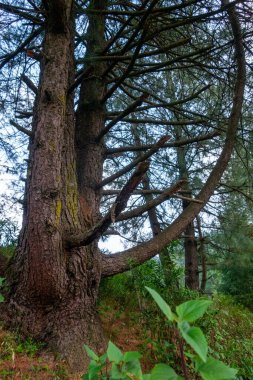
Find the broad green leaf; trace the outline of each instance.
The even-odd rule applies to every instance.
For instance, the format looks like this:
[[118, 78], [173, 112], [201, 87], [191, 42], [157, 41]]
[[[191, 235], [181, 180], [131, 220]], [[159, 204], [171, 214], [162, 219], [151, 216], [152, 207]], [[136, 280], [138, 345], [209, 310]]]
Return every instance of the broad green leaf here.
[[118, 363], [123, 360], [123, 355], [119, 348], [110, 341], [109, 342], [107, 350], [107, 353], [109, 361], [113, 362]]
[[178, 326], [180, 330], [182, 335], [185, 340], [199, 356], [204, 362], [206, 362], [208, 347], [206, 339], [203, 333], [200, 328], [196, 327], [190, 327], [188, 323], [187, 322], [183, 322], [178, 324]]
[[122, 376], [122, 371], [120, 371], [117, 364], [115, 363], [112, 364], [112, 365], [110, 380], [120, 380], [125, 377]]
[[155, 365], [151, 372], [150, 376], [150, 380], [177, 380], [178, 378], [178, 376], [173, 369], [169, 366], [165, 364], [158, 364], [156, 365]]
[[212, 302], [212, 301], [202, 299], [198, 300], [194, 300], [188, 301], [176, 307], [176, 311], [181, 321], [193, 322], [194, 321], [203, 316], [203, 315]]
[[88, 368], [88, 376], [89, 380], [97, 380], [99, 372], [101, 371], [101, 365], [96, 362], [97, 361], [92, 360], [91, 361]]
[[144, 374], [143, 376], [143, 380], [150, 380], [150, 376], [152, 375], [149, 374]]
[[2, 294], [0, 294], [0, 303], [3, 302], [4, 302], [4, 298]]
[[89, 358], [94, 360], [97, 361], [99, 360], [99, 358], [93, 350], [88, 347], [88, 346], [84, 344], [84, 348]]
[[88, 374], [84, 374], [83, 376], [82, 374], [82, 380], [89, 380], [89, 375]]
[[132, 351], [130, 352], [126, 352], [123, 357], [123, 361], [126, 362], [127, 362], [140, 359], [142, 355], [138, 352]]
[[197, 370], [200, 374], [204, 380], [223, 380], [236, 379], [237, 370], [229, 367], [220, 361], [213, 358], [208, 358], [206, 362], [207, 363], [201, 363], [197, 366]]
[[155, 301], [162, 311], [170, 321], [171, 321], [175, 320], [175, 316], [172, 312], [170, 307], [158, 293], [154, 290], [148, 287], [145, 287], [151, 295]]
[[[133, 360], [126, 363], [122, 366], [122, 372], [127, 374], [131, 374], [134, 375], [134, 378], [139, 379], [143, 378], [142, 377], [142, 373], [141, 366], [139, 360]], [[130, 377], [131, 379], [131, 376]], [[132, 377], [133, 379], [133, 376]]]

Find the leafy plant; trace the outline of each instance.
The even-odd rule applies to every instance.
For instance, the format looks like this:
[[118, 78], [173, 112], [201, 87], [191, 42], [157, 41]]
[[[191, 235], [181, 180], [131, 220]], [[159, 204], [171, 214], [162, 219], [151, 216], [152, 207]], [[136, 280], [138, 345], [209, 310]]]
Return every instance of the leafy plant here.
[[[120, 349], [110, 341], [106, 353], [101, 356], [97, 356], [95, 352], [85, 345], [84, 347], [91, 361], [88, 368], [88, 372], [82, 376], [83, 380], [148, 380], [178, 380], [182, 379], [189, 380], [189, 376], [186, 365], [186, 355], [190, 358], [194, 367], [194, 371], [204, 380], [227, 380], [236, 378], [237, 370], [229, 367], [222, 362], [212, 357], [208, 356], [208, 347], [206, 339], [201, 329], [190, 325], [193, 322], [202, 317], [211, 303], [211, 301], [203, 299], [193, 300], [185, 302], [176, 307], [176, 312], [172, 311], [170, 306], [165, 301], [156, 291], [146, 286], [146, 288], [169, 321], [177, 331], [178, 343], [181, 358], [182, 370], [184, 377], [177, 375], [173, 368], [166, 364], [156, 364], [149, 374], [143, 374], [140, 362], [141, 354], [138, 352], [130, 352], [122, 353]], [[191, 348], [191, 352], [185, 353], [185, 343]]]

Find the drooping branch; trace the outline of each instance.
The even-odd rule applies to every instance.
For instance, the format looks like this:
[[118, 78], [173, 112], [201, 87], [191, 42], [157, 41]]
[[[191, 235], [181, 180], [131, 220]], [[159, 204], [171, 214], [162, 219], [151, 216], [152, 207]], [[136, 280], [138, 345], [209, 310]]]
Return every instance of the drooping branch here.
[[225, 142], [221, 153], [205, 184], [197, 197], [203, 204], [194, 203], [190, 203], [187, 207], [177, 218], [174, 222], [156, 237], [142, 244], [124, 251], [111, 255], [105, 255], [101, 254], [103, 265], [102, 274], [104, 277], [113, 275], [130, 269], [130, 265], [139, 265], [152, 257], [171, 241], [181, 234], [189, 223], [193, 220], [208, 201], [224, 172], [230, 159], [236, 139], [236, 134], [242, 108], [245, 83], [246, 70], [245, 57], [243, 45], [243, 41], [239, 21], [234, 7], [227, 10], [234, 38], [235, 52], [235, 57], [237, 65], [236, 79], [232, 107], [229, 119], [227, 125], [227, 130]]
[[146, 161], [138, 165], [135, 171], [121, 191], [117, 197], [115, 202], [111, 209], [94, 227], [83, 235], [75, 236], [69, 238], [66, 244], [69, 248], [74, 248], [87, 245], [96, 239], [100, 237], [117, 218], [126, 206], [130, 196], [135, 188], [138, 186], [149, 167], [149, 163]]
[[128, 165], [127, 165], [116, 173], [106, 178], [100, 183], [99, 187], [103, 187], [104, 186], [123, 175], [128, 172], [141, 162], [145, 161], [155, 153], [167, 142], [169, 138], [168, 136], [164, 136], [146, 153], [141, 155], [136, 159], [133, 161]]

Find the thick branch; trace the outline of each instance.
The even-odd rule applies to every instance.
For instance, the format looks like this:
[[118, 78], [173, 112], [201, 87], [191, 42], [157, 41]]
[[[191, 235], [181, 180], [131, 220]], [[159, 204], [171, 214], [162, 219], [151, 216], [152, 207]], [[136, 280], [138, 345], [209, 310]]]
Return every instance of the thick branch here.
[[126, 206], [130, 196], [135, 188], [138, 186], [149, 167], [149, 162], [143, 162], [138, 165], [135, 171], [121, 191], [117, 197], [115, 202], [110, 211], [89, 231], [83, 235], [73, 237], [67, 241], [67, 247], [73, 248], [83, 246], [90, 244], [94, 240], [99, 238], [117, 218]]
[[203, 207], [208, 201], [224, 172], [230, 159], [236, 139], [236, 133], [241, 114], [245, 84], [245, 57], [241, 32], [240, 25], [234, 8], [228, 8], [228, 13], [234, 37], [235, 51], [235, 56], [237, 63], [237, 73], [232, 108], [228, 122], [226, 138], [221, 154], [201, 191], [197, 198], [204, 203], [200, 204], [196, 203], [190, 203], [189, 205], [174, 222], [156, 237], [145, 243], [122, 252], [119, 252], [113, 255], [102, 255], [102, 263], [103, 261], [102, 274], [105, 277], [128, 270], [130, 267], [129, 263], [139, 265], [152, 257], [171, 241], [183, 232], [188, 224], [195, 218]]
[[141, 162], [145, 161], [152, 155], [158, 151], [160, 147], [161, 147], [168, 141], [169, 137], [165, 136], [160, 139], [147, 153], [143, 154], [128, 165], [123, 168], [116, 173], [105, 179], [100, 183], [99, 187], [103, 187], [104, 186], [123, 175], [132, 169], [138, 164]]
[[116, 217], [116, 221], [121, 221], [129, 219], [135, 217], [137, 217], [155, 207], [165, 201], [178, 191], [180, 190], [182, 186], [185, 181], [186, 180], [182, 179], [167, 189], [163, 191], [163, 193], [159, 196], [149, 201], [145, 204], [134, 209], [123, 213], [117, 218]]

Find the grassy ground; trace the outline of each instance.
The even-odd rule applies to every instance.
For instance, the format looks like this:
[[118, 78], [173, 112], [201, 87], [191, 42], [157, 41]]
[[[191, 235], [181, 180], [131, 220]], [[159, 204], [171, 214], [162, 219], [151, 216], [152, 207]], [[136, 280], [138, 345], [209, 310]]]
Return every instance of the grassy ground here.
[[[143, 372], [148, 372], [153, 365], [158, 362], [167, 362], [180, 372], [180, 362], [173, 333], [162, 316], [151, 302], [145, 300], [142, 305], [131, 303], [127, 307], [114, 300], [113, 302], [108, 299], [100, 302], [100, 314], [107, 337], [111, 340], [123, 351], [140, 351], [143, 356], [142, 362]], [[234, 367], [240, 368], [240, 375], [238, 379], [248, 380], [253, 379], [253, 314], [246, 309], [233, 303], [229, 298], [217, 297], [206, 316], [200, 320], [200, 326], [207, 335], [212, 355]], [[2, 326], [0, 330], [0, 380], [28, 380], [32, 379], [45, 380], [79, 380], [81, 376], [70, 376], [63, 362], [59, 361], [42, 346], [35, 343], [30, 339], [22, 341], [18, 335], [5, 331]], [[141, 305], [142, 310], [138, 309]]]

